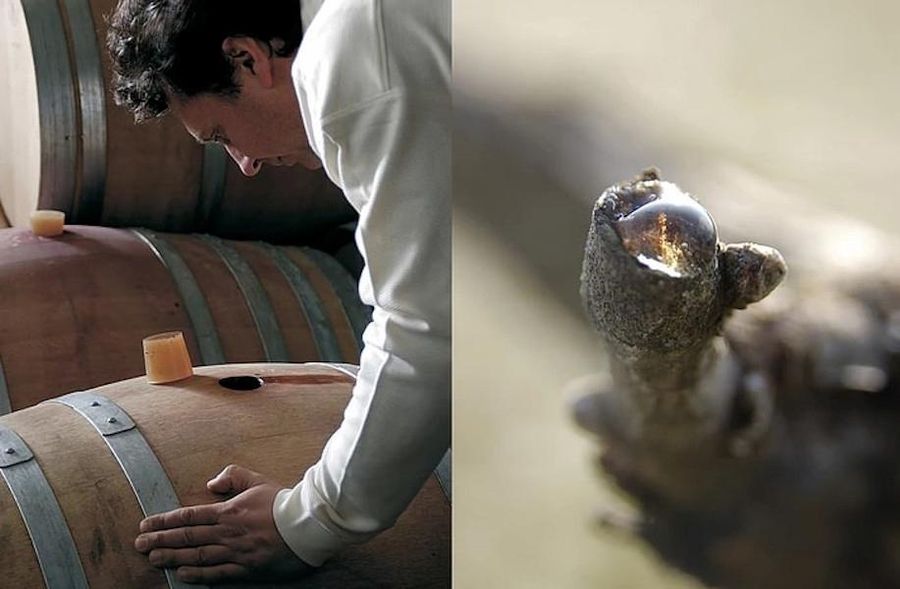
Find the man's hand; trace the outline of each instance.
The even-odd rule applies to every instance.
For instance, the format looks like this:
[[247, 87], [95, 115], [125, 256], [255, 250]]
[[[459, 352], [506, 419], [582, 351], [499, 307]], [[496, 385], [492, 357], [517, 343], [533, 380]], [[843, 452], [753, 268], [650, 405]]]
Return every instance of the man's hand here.
[[266, 480], [261, 474], [231, 464], [206, 484], [212, 492], [234, 496], [220, 503], [192, 506], [148, 517], [140, 523], [140, 534], [135, 541], [135, 549], [149, 555], [150, 564], [162, 568], [177, 568], [177, 579], [191, 583], [211, 583], [241, 579], [251, 576], [269, 579], [295, 579], [315, 570], [296, 556], [283, 541], [275, 525], [272, 510], [275, 495], [284, 487]]

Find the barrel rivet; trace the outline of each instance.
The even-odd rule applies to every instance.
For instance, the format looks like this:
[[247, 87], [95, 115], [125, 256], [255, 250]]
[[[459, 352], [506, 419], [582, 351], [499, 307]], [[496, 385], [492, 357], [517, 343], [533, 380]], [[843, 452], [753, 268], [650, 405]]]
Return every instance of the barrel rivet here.
[[108, 418], [107, 419], [107, 423], [114, 424], [118, 422], [117, 418], [115, 417], [110, 417]]
[[16, 451], [14, 448], [10, 447], [8, 449], [7, 447], [4, 451], [6, 454], [11, 455], [16, 453]]
[[92, 407], [98, 407], [100, 406], [100, 402], [95, 400], [96, 401], [92, 401], [90, 405]]

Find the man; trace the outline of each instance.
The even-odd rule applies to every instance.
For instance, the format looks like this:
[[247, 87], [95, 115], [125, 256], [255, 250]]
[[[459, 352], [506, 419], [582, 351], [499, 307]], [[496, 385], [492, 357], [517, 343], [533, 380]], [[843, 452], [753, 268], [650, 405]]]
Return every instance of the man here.
[[185, 508], [145, 519], [134, 545], [160, 567], [177, 567], [177, 576], [184, 581], [207, 583], [261, 574], [297, 575], [319, 565], [347, 544], [364, 541], [391, 526], [449, 447], [450, 311], [450, 177], [449, 0], [299, 0], [250, 3], [233, 0], [121, 0], [111, 20], [109, 44], [116, 73], [116, 98], [141, 120], [172, 112], [199, 142], [220, 142], [246, 175], [255, 175], [263, 165], [322, 166], [360, 214], [356, 240], [365, 263], [358, 290], [363, 301], [374, 308], [372, 323], [365, 329], [358, 379], [341, 425], [325, 447], [320, 461], [307, 471], [299, 485], [287, 490], [240, 466], [229, 466], [208, 482], [212, 492], [235, 495], [222, 503]]

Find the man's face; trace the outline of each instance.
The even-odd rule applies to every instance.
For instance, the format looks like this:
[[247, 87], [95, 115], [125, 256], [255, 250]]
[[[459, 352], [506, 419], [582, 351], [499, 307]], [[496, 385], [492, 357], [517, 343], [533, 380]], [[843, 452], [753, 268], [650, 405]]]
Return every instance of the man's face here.
[[171, 97], [170, 105], [189, 133], [202, 143], [217, 142], [223, 146], [245, 175], [250, 176], [257, 174], [263, 165], [301, 165], [309, 169], [318, 169], [322, 164], [310, 148], [296, 103], [261, 93], [251, 86], [242, 88], [238, 96], [222, 96], [206, 94], [184, 99]]

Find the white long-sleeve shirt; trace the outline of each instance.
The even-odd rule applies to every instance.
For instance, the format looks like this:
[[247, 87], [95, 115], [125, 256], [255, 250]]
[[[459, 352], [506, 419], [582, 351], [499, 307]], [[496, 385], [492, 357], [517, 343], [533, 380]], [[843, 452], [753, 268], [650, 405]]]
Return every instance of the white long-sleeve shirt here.
[[305, 34], [293, 63], [292, 75], [310, 145], [319, 156], [329, 177], [340, 187], [360, 216], [355, 238], [365, 263], [358, 289], [363, 302], [374, 307], [372, 322], [364, 332], [359, 375], [340, 427], [326, 445], [320, 461], [308, 470], [298, 486], [278, 493], [273, 508], [276, 526], [289, 547], [307, 563], [318, 566], [347, 544], [365, 541], [394, 523], [447, 450], [450, 438], [450, 195], [451, 176], [450, 22], [450, 0], [301, 0]]

